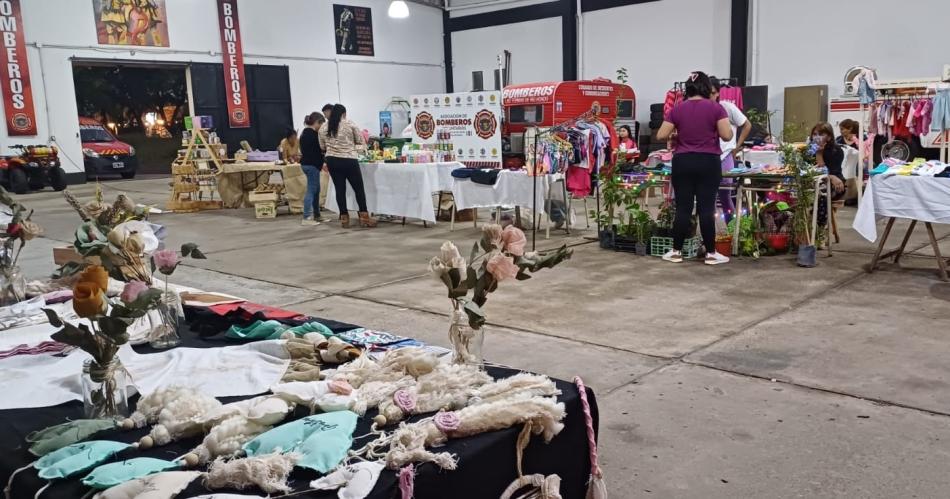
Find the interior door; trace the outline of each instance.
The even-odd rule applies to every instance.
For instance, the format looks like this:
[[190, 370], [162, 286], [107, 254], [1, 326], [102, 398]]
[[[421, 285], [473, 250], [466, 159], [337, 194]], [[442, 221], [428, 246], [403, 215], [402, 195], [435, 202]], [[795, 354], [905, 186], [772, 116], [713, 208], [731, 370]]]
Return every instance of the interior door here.
[[240, 148], [240, 142], [245, 139], [255, 148], [261, 150], [275, 150], [287, 130], [293, 128], [292, 106], [289, 81], [289, 70], [287, 66], [260, 65], [245, 65], [245, 75], [247, 82], [248, 100], [251, 117], [251, 126], [247, 128], [233, 128], [229, 126], [222, 64], [192, 63], [191, 68], [192, 89], [195, 115], [212, 115], [216, 131], [222, 142], [226, 143], [230, 154]]

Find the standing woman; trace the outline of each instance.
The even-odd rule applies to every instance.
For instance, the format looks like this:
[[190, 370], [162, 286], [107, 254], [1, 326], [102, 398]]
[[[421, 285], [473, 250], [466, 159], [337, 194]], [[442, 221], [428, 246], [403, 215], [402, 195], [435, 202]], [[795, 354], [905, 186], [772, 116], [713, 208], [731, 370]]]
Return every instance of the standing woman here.
[[707, 253], [704, 263], [711, 265], [727, 263], [729, 258], [715, 252], [715, 215], [716, 199], [722, 177], [720, 158], [721, 151], [720, 140], [730, 141], [734, 135], [725, 109], [718, 103], [710, 99], [712, 92], [711, 82], [706, 74], [697, 71], [692, 73], [685, 83], [685, 100], [673, 109], [658, 131], [658, 139], [663, 141], [675, 137], [676, 144], [672, 161], [672, 185], [675, 194], [676, 212], [673, 248], [663, 256], [664, 260], [676, 263], [683, 262], [682, 248], [691, 224], [694, 202], [698, 204], [698, 212], [701, 232]]
[[318, 132], [324, 124], [326, 120], [320, 112], [314, 112], [305, 117], [304, 123], [306, 126], [302, 132], [299, 141], [301, 167], [307, 179], [307, 188], [303, 203], [304, 218], [301, 225], [310, 226], [319, 225], [321, 220], [320, 215], [319, 197], [320, 189], [320, 169], [324, 162], [323, 154], [318, 139]]
[[347, 182], [353, 188], [357, 200], [359, 221], [360, 225], [364, 227], [376, 227], [376, 220], [370, 217], [367, 208], [364, 186], [358, 159], [357, 147], [365, 144], [362, 134], [355, 124], [346, 118], [347, 109], [341, 104], [335, 104], [326, 127], [321, 128], [319, 132], [320, 144], [326, 154], [326, 160], [331, 178], [334, 184], [342, 228], [349, 227], [349, 215], [347, 205]]

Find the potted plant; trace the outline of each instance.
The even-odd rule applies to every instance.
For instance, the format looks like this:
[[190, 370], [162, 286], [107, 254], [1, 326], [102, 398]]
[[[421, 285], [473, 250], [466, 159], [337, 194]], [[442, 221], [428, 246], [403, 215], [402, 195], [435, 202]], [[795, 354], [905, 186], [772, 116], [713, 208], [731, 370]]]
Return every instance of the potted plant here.
[[[744, 215], [739, 217], [735, 217], [728, 223], [728, 234], [735, 234], [736, 224], [739, 223], [739, 255], [757, 258], [760, 256], [759, 245], [759, 240], [756, 235], [756, 225], [752, 216], [748, 215]], [[730, 250], [731, 252], [732, 236], [729, 236]], [[717, 252], [719, 247], [718, 237], [717, 239]]]
[[795, 195], [795, 204], [791, 222], [791, 230], [792, 238], [798, 249], [798, 265], [804, 267], [813, 267], [817, 265], [817, 254], [814, 236], [811, 232], [812, 209], [816, 194], [815, 189], [815, 178], [819, 175], [814, 165], [808, 163], [805, 157], [806, 152], [800, 148], [789, 144], [784, 144], [780, 147], [784, 163], [792, 180], [790, 186]]
[[638, 256], [645, 256], [648, 254], [650, 240], [655, 231], [656, 224], [647, 210], [641, 209], [638, 204], [633, 204], [628, 209], [631, 224], [635, 237], [635, 251]]

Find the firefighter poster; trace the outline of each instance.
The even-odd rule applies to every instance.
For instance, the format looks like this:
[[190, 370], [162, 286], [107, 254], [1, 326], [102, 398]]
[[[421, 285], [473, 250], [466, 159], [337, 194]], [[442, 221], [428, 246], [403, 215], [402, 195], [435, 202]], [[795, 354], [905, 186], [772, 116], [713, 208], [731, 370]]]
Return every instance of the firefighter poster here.
[[486, 167], [502, 167], [501, 93], [497, 91], [415, 95], [410, 98], [412, 122], [414, 129], [413, 143], [436, 145], [438, 147], [452, 148], [457, 160], [469, 166]]
[[374, 56], [374, 39], [371, 9], [367, 7], [352, 6], [333, 4], [333, 11], [334, 26], [336, 45], [336, 54], [343, 55]]
[[92, 0], [95, 18], [98, 43], [104, 45], [128, 45], [169, 47], [167, 19], [165, 0]]

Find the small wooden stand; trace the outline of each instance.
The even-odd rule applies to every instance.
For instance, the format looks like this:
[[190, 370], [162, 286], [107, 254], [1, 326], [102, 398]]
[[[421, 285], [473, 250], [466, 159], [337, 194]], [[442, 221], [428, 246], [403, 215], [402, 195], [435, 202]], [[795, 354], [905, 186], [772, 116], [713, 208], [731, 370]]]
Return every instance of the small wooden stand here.
[[[167, 205], [168, 210], [178, 212], [192, 212], [213, 209], [221, 209], [224, 205], [220, 199], [215, 199], [217, 191], [216, 173], [221, 170], [222, 160], [219, 155], [219, 146], [210, 144], [208, 132], [202, 129], [194, 129], [184, 153], [180, 153], [172, 165], [173, 180], [171, 197]], [[207, 151], [207, 158], [195, 156], [198, 150]], [[203, 198], [205, 193], [209, 195], [208, 199]]]

